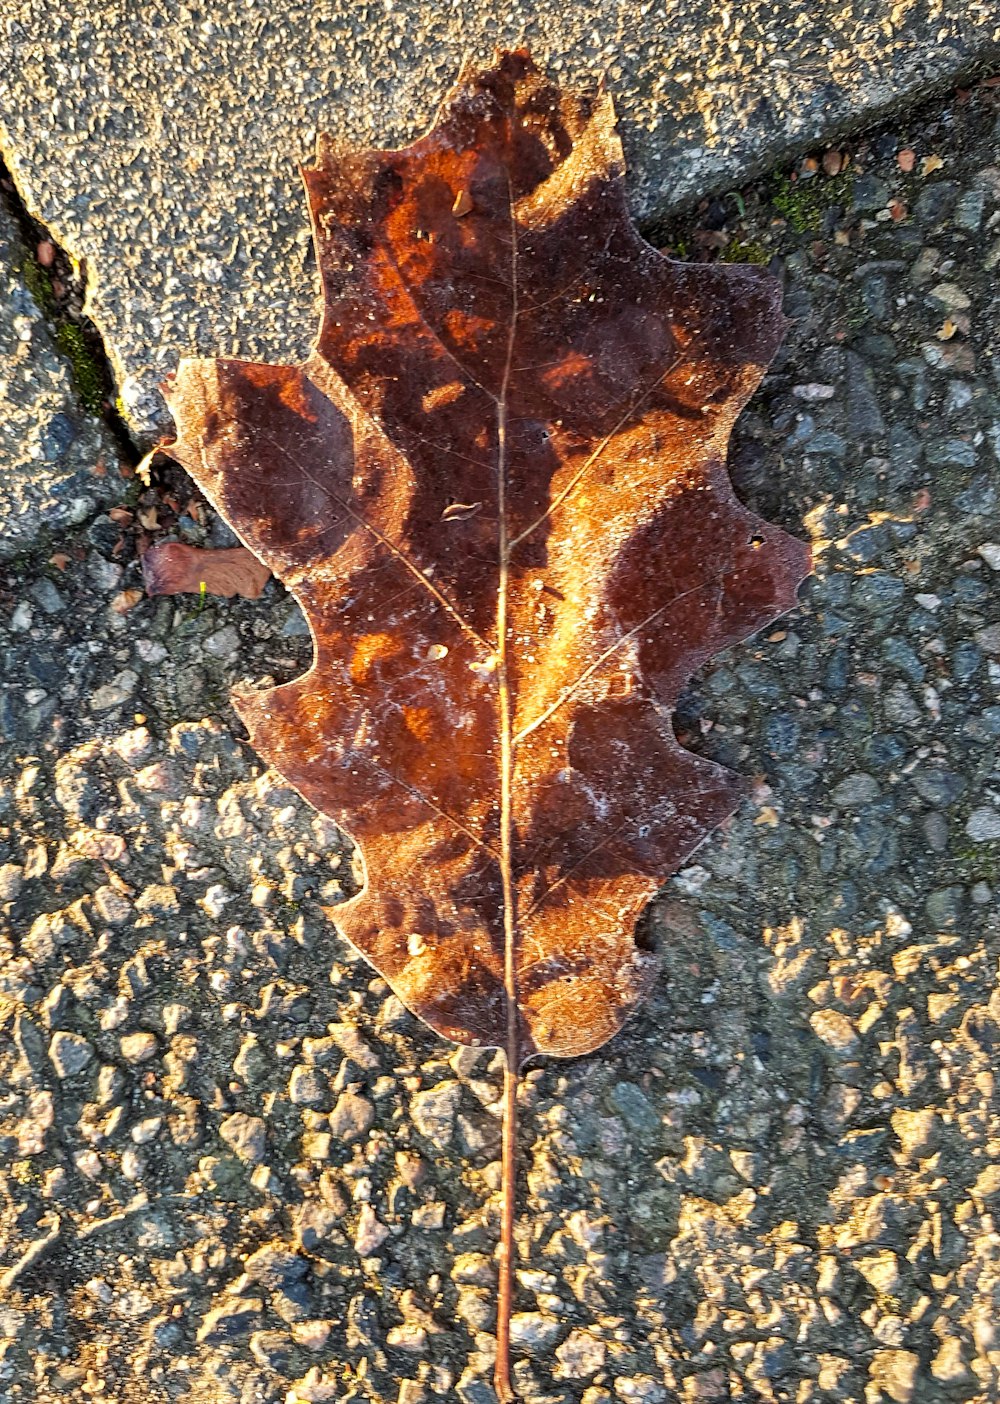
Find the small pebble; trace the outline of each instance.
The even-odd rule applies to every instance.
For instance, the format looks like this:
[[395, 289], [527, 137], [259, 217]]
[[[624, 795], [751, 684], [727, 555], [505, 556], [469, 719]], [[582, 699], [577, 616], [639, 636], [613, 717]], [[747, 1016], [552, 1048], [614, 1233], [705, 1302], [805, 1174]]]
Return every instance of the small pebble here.
[[989, 806], [980, 806], [973, 810], [968, 819], [965, 830], [968, 837], [977, 843], [986, 843], [1000, 839], [1000, 809], [995, 809]]
[[154, 1057], [158, 1050], [158, 1041], [154, 1033], [146, 1031], [138, 1031], [123, 1036], [120, 1041], [121, 1052], [126, 1061], [133, 1064], [143, 1063]]
[[266, 1147], [266, 1125], [260, 1118], [241, 1113], [233, 1113], [222, 1122], [219, 1129], [220, 1136], [242, 1160], [257, 1164], [263, 1160]]
[[86, 1039], [74, 1033], [60, 1031], [54, 1034], [49, 1044], [49, 1057], [59, 1078], [75, 1077], [91, 1064], [95, 1055], [93, 1049]]

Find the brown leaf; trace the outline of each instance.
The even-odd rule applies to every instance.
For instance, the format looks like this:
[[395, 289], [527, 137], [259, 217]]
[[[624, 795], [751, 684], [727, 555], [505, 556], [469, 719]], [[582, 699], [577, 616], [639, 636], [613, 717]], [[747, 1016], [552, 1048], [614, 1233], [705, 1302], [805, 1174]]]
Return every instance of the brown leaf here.
[[132, 588], [117, 593], [111, 601], [110, 608], [115, 614], [125, 614], [135, 607], [143, 597], [143, 590], [136, 588]]
[[142, 564], [147, 593], [151, 596], [185, 593], [206, 593], [223, 596], [239, 595], [252, 599], [258, 598], [271, 575], [271, 569], [244, 547], [217, 549], [201, 549], [177, 542], [166, 542], [153, 546], [142, 555]]
[[[237, 699], [256, 745], [316, 806], [347, 824], [363, 845], [368, 883], [337, 920], [417, 1013], [455, 1040], [507, 1046], [506, 958], [514, 961], [520, 1054], [590, 1052], [614, 1032], [648, 987], [652, 961], [632, 943], [632, 928], [648, 897], [737, 802], [733, 776], [678, 749], [668, 713], [679, 689], [701, 661], [789, 608], [808, 561], [806, 549], [738, 504], [722, 465], [730, 426], [776, 348], [784, 327], [775, 279], [751, 266], [692, 267], [664, 260], [629, 226], [610, 99], [563, 94], [518, 53], [460, 86], [431, 135], [400, 152], [325, 155], [306, 174], [327, 301], [317, 349], [302, 367], [184, 359], [168, 396], [180, 432], [172, 450], [229, 522], [300, 598], [317, 632], [318, 661], [297, 683]], [[474, 516], [441, 523], [451, 503], [485, 504]], [[458, 191], [470, 190], [476, 208], [457, 221], [453, 205]], [[426, 943], [419, 958], [406, 953], [411, 931]]]
[[167, 393], [179, 433], [172, 449], [213, 504], [300, 600], [317, 641], [313, 668], [294, 683], [233, 698], [257, 748], [310, 801], [356, 835], [366, 864], [364, 890], [335, 911], [338, 923], [411, 1009], [452, 1040], [504, 1047], [508, 1058], [497, 1378], [506, 1399], [516, 1067], [532, 1052], [572, 1055], [596, 1050], [631, 1014], [654, 978], [655, 958], [634, 942], [634, 924], [653, 892], [736, 806], [743, 787], [733, 774], [680, 748], [671, 721], [676, 695], [703, 661], [789, 609], [808, 564], [807, 547], [756, 517], [735, 499], [724, 465], [729, 430], [776, 350], [784, 329], [777, 281], [755, 266], [674, 264], [650, 248], [630, 226], [610, 97], [561, 92], [520, 52], [460, 82], [431, 133], [403, 151], [346, 153], [320, 143], [317, 165], [305, 172], [326, 302], [315, 350], [302, 366], [185, 359]]
[[[237, 699], [256, 746], [318, 807], [346, 824], [363, 844], [366, 890], [338, 912], [338, 922], [411, 1008], [452, 1039], [507, 1046], [507, 987], [516, 985], [518, 1052], [588, 1053], [614, 1033], [648, 987], [654, 962], [634, 945], [631, 928], [650, 895], [737, 802], [734, 777], [678, 748], [668, 712], [680, 687], [702, 660], [789, 608], [807, 562], [806, 548], [755, 518], [735, 500], [722, 464], [728, 432], [783, 332], [776, 281], [754, 267], [689, 267], [661, 258], [629, 226], [610, 99], [561, 93], [522, 55], [508, 55], [498, 68], [465, 81], [430, 136], [400, 152], [325, 155], [306, 173], [327, 305], [316, 350], [303, 367], [185, 359], [168, 394], [180, 434], [172, 450], [227, 519], [301, 599], [319, 640], [317, 664], [295, 684]], [[474, 517], [441, 523], [454, 502], [485, 504]], [[458, 221], [453, 203], [465, 189], [476, 207]], [[407, 953], [412, 932], [424, 941], [420, 956]]]

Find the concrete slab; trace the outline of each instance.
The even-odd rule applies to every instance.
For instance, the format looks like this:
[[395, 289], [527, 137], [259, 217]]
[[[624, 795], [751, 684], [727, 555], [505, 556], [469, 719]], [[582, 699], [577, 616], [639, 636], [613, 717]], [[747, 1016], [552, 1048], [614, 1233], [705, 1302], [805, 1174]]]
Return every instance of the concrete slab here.
[[14, 220], [0, 201], [0, 476], [0, 562], [10, 561], [33, 547], [45, 532], [52, 536], [89, 518], [102, 503], [122, 494], [117, 447], [101, 421], [81, 409], [69, 361], [60, 351], [38, 301], [24, 281], [28, 257]]
[[310, 158], [317, 131], [327, 130], [352, 143], [403, 144], [426, 127], [466, 56], [489, 60], [495, 45], [529, 44], [537, 58], [568, 83], [586, 84], [605, 71], [620, 112], [637, 216], [655, 218], [702, 193], [742, 181], [782, 156], [894, 105], [918, 99], [1000, 53], [1000, 15], [994, 2], [942, 7], [936, 0], [876, 0], [859, 7], [842, 0], [791, 0], [735, 6], [712, 0], [668, 0], [663, 6], [626, 0], [516, 0], [503, 8], [473, 0], [356, 6], [348, 0], [212, 0], [157, 0], [137, 7], [128, 0], [98, 0], [86, 6], [53, 6], [45, 0], [14, 0], [0, 42], [0, 72], [8, 75], [0, 109], [0, 143], [25, 200], [70, 252], [90, 267], [90, 313], [103, 331], [133, 429], [150, 436], [168, 421], [155, 385], [183, 352], [235, 354], [272, 360], [302, 357], [313, 335], [316, 286], [296, 162]]

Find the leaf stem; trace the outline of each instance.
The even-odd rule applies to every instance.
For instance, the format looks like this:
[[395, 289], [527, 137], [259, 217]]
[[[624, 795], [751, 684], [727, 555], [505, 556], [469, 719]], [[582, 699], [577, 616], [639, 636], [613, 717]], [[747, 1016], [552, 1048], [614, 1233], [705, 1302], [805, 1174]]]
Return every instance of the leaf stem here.
[[517, 1120], [518, 1056], [516, 1048], [508, 1048], [506, 1056], [504, 1079], [501, 1200], [498, 1277], [497, 1318], [497, 1348], [494, 1383], [500, 1404], [516, 1399], [510, 1381], [510, 1325], [513, 1295], [514, 1233], [517, 1185]]

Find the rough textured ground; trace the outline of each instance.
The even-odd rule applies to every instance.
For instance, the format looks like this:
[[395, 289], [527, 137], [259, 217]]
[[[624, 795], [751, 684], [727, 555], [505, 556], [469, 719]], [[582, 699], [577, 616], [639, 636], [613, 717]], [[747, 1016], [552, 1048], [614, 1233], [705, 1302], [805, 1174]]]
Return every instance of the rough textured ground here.
[[0, 147], [30, 207], [91, 273], [89, 303], [119, 375], [123, 409], [140, 433], [166, 423], [157, 385], [181, 353], [242, 354], [270, 360], [297, 359], [306, 351], [315, 326], [313, 267], [296, 163], [311, 160], [317, 131], [329, 131], [351, 142], [390, 145], [409, 141], [426, 127], [465, 57], [489, 61], [496, 44], [526, 44], [563, 79], [588, 85], [605, 72], [620, 111], [637, 213], [656, 216], [710, 187], [724, 189], [782, 158], [786, 152], [962, 75], [1000, 49], [1000, 20], [994, 3], [942, 4], [937, 0], [792, 0], [720, 5], [713, 0], [672, 0], [667, 5], [618, 0], [515, 0], [500, 7], [477, 0], [441, 4], [218, 0], [111, 1], [58, 7], [43, 0], [15, 0], [0, 30], [0, 67], [7, 93], [0, 105]]
[[[23, 243], [11, 214], [0, 204], [0, 439], [0, 561], [9, 561], [29, 547], [93, 516], [99, 505], [115, 501], [121, 490], [119, 453], [104, 424], [84, 412], [74, 365], [64, 352], [87, 355], [77, 326], [66, 318], [54, 327], [44, 315], [55, 308], [50, 281]], [[34, 296], [25, 282], [26, 275], [35, 288]]]
[[[770, 260], [786, 285], [787, 348], [736, 432], [733, 475], [752, 506], [817, 543], [817, 571], [796, 614], [702, 672], [678, 719], [687, 743], [756, 777], [752, 801], [672, 884], [653, 917], [665, 973], [644, 1013], [597, 1058], [537, 1068], [525, 1085], [516, 1380], [525, 1399], [563, 1404], [771, 1400], [810, 1404], [989, 1404], [1000, 1392], [1000, 1117], [994, 1071], [1000, 1039], [997, 902], [1000, 885], [1000, 398], [995, 353], [1000, 216], [996, 89], [983, 88], [849, 148], [848, 169], [829, 176], [812, 163], [700, 210], [696, 222], [663, 235], [681, 253]], [[196, 541], [225, 535], [180, 479], [167, 477], [117, 512], [62, 531], [65, 570], [48, 564], [49, 546], [10, 565], [0, 596], [2, 783], [0, 790], [0, 1401], [154, 1401], [489, 1400], [500, 1076], [489, 1055], [453, 1050], [419, 1027], [317, 914], [352, 879], [350, 850], [245, 747], [225, 698], [234, 680], [294, 677], [309, 651], [300, 616], [272, 583], [259, 602], [135, 599], [135, 540], [172, 533]]]

